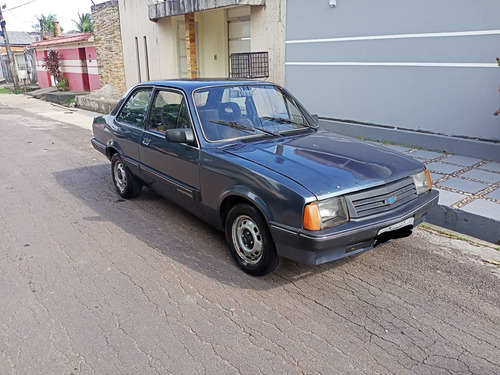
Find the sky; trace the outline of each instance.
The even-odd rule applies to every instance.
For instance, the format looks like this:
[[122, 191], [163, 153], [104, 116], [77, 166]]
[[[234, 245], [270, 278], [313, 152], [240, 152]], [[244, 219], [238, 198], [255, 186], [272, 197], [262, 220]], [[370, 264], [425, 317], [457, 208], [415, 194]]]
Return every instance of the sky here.
[[[34, 31], [32, 25], [37, 23], [37, 17], [51, 13], [56, 15], [64, 32], [72, 30], [76, 30], [76, 24], [71, 20], [78, 20], [78, 13], [91, 13], [91, 6], [93, 5], [91, 0], [0, 0], [0, 6], [6, 5], [6, 9], [2, 9], [7, 31]], [[95, 5], [107, 1], [105, 0], [94, 0]]]

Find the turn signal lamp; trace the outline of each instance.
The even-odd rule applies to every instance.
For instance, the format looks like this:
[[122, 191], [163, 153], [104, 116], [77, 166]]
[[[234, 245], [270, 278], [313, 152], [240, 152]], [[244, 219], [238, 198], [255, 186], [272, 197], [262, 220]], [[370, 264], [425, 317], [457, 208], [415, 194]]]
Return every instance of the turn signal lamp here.
[[303, 227], [307, 230], [319, 230], [324, 229], [342, 224], [348, 221], [349, 217], [346, 203], [344, 197], [337, 197], [321, 201], [311, 203], [305, 206], [303, 221]]

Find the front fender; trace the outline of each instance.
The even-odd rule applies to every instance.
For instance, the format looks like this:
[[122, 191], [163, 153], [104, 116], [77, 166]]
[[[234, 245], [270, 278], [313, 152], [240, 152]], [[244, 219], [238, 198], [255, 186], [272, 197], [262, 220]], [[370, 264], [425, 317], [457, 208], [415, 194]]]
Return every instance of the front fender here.
[[225, 208], [225, 204], [230, 200], [234, 200], [235, 202], [243, 200], [247, 201], [255, 206], [261, 213], [268, 222], [273, 220], [272, 212], [268, 206], [257, 194], [252, 191], [247, 187], [240, 185], [233, 185], [224, 191], [221, 195], [217, 209], [220, 213], [224, 212]]
[[313, 194], [302, 186], [284, 175], [277, 173], [263, 165], [257, 164], [243, 158], [216, 149], [202, 152], [201, 161], [200, 179], [201, 183], [202, 199], [211, 222], [218, 226], [223, 220], [228, 208], [227, 204], [231, 202], [230, 206], [243, 202], [249, 202], [257, 208], [268, 222], [276, 222], [287, 226], [298, 227], [302, 225], [302, 213], [304, 205], [307, 200], [315, 198]]

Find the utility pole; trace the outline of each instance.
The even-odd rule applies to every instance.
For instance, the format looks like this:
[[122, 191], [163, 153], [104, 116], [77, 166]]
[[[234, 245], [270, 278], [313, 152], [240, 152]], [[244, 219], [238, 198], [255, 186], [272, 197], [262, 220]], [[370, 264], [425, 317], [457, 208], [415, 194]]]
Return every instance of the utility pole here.
[[0, 18], [1, 34], [5, 40], [5, 44], [7, 53], [7, 56], [12, 75], [13, 79], [14, 87], [15, 90], [19, 90], [20, 86], [16, 67], [15, 58], [10, 47], [7, 31], [5, 26], [7, 22], [3, 18], [2, 9], [5, 9], [6, 5], [2, 5], [0, 8]]

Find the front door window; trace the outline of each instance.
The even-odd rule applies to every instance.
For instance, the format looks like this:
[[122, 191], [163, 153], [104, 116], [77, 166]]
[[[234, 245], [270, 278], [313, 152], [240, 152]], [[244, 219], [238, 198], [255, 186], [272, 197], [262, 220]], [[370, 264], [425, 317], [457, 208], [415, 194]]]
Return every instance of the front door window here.
[[186, 103], [184, 97], [181, 93], [169, 91], [158, 91], [155, 96], [152, 107], [148, 129], [163, 132], [169, 129], [184, 128], [190, 127], [190, 120], [187, 112]]
[[143, 88], [137, 90], [130, 96], [117, 117], [117, 121], [132, 125], [138, 126], [142, 127], [146, 118], [149, 101], [151, 96], [152, 90], [151, 88]]

